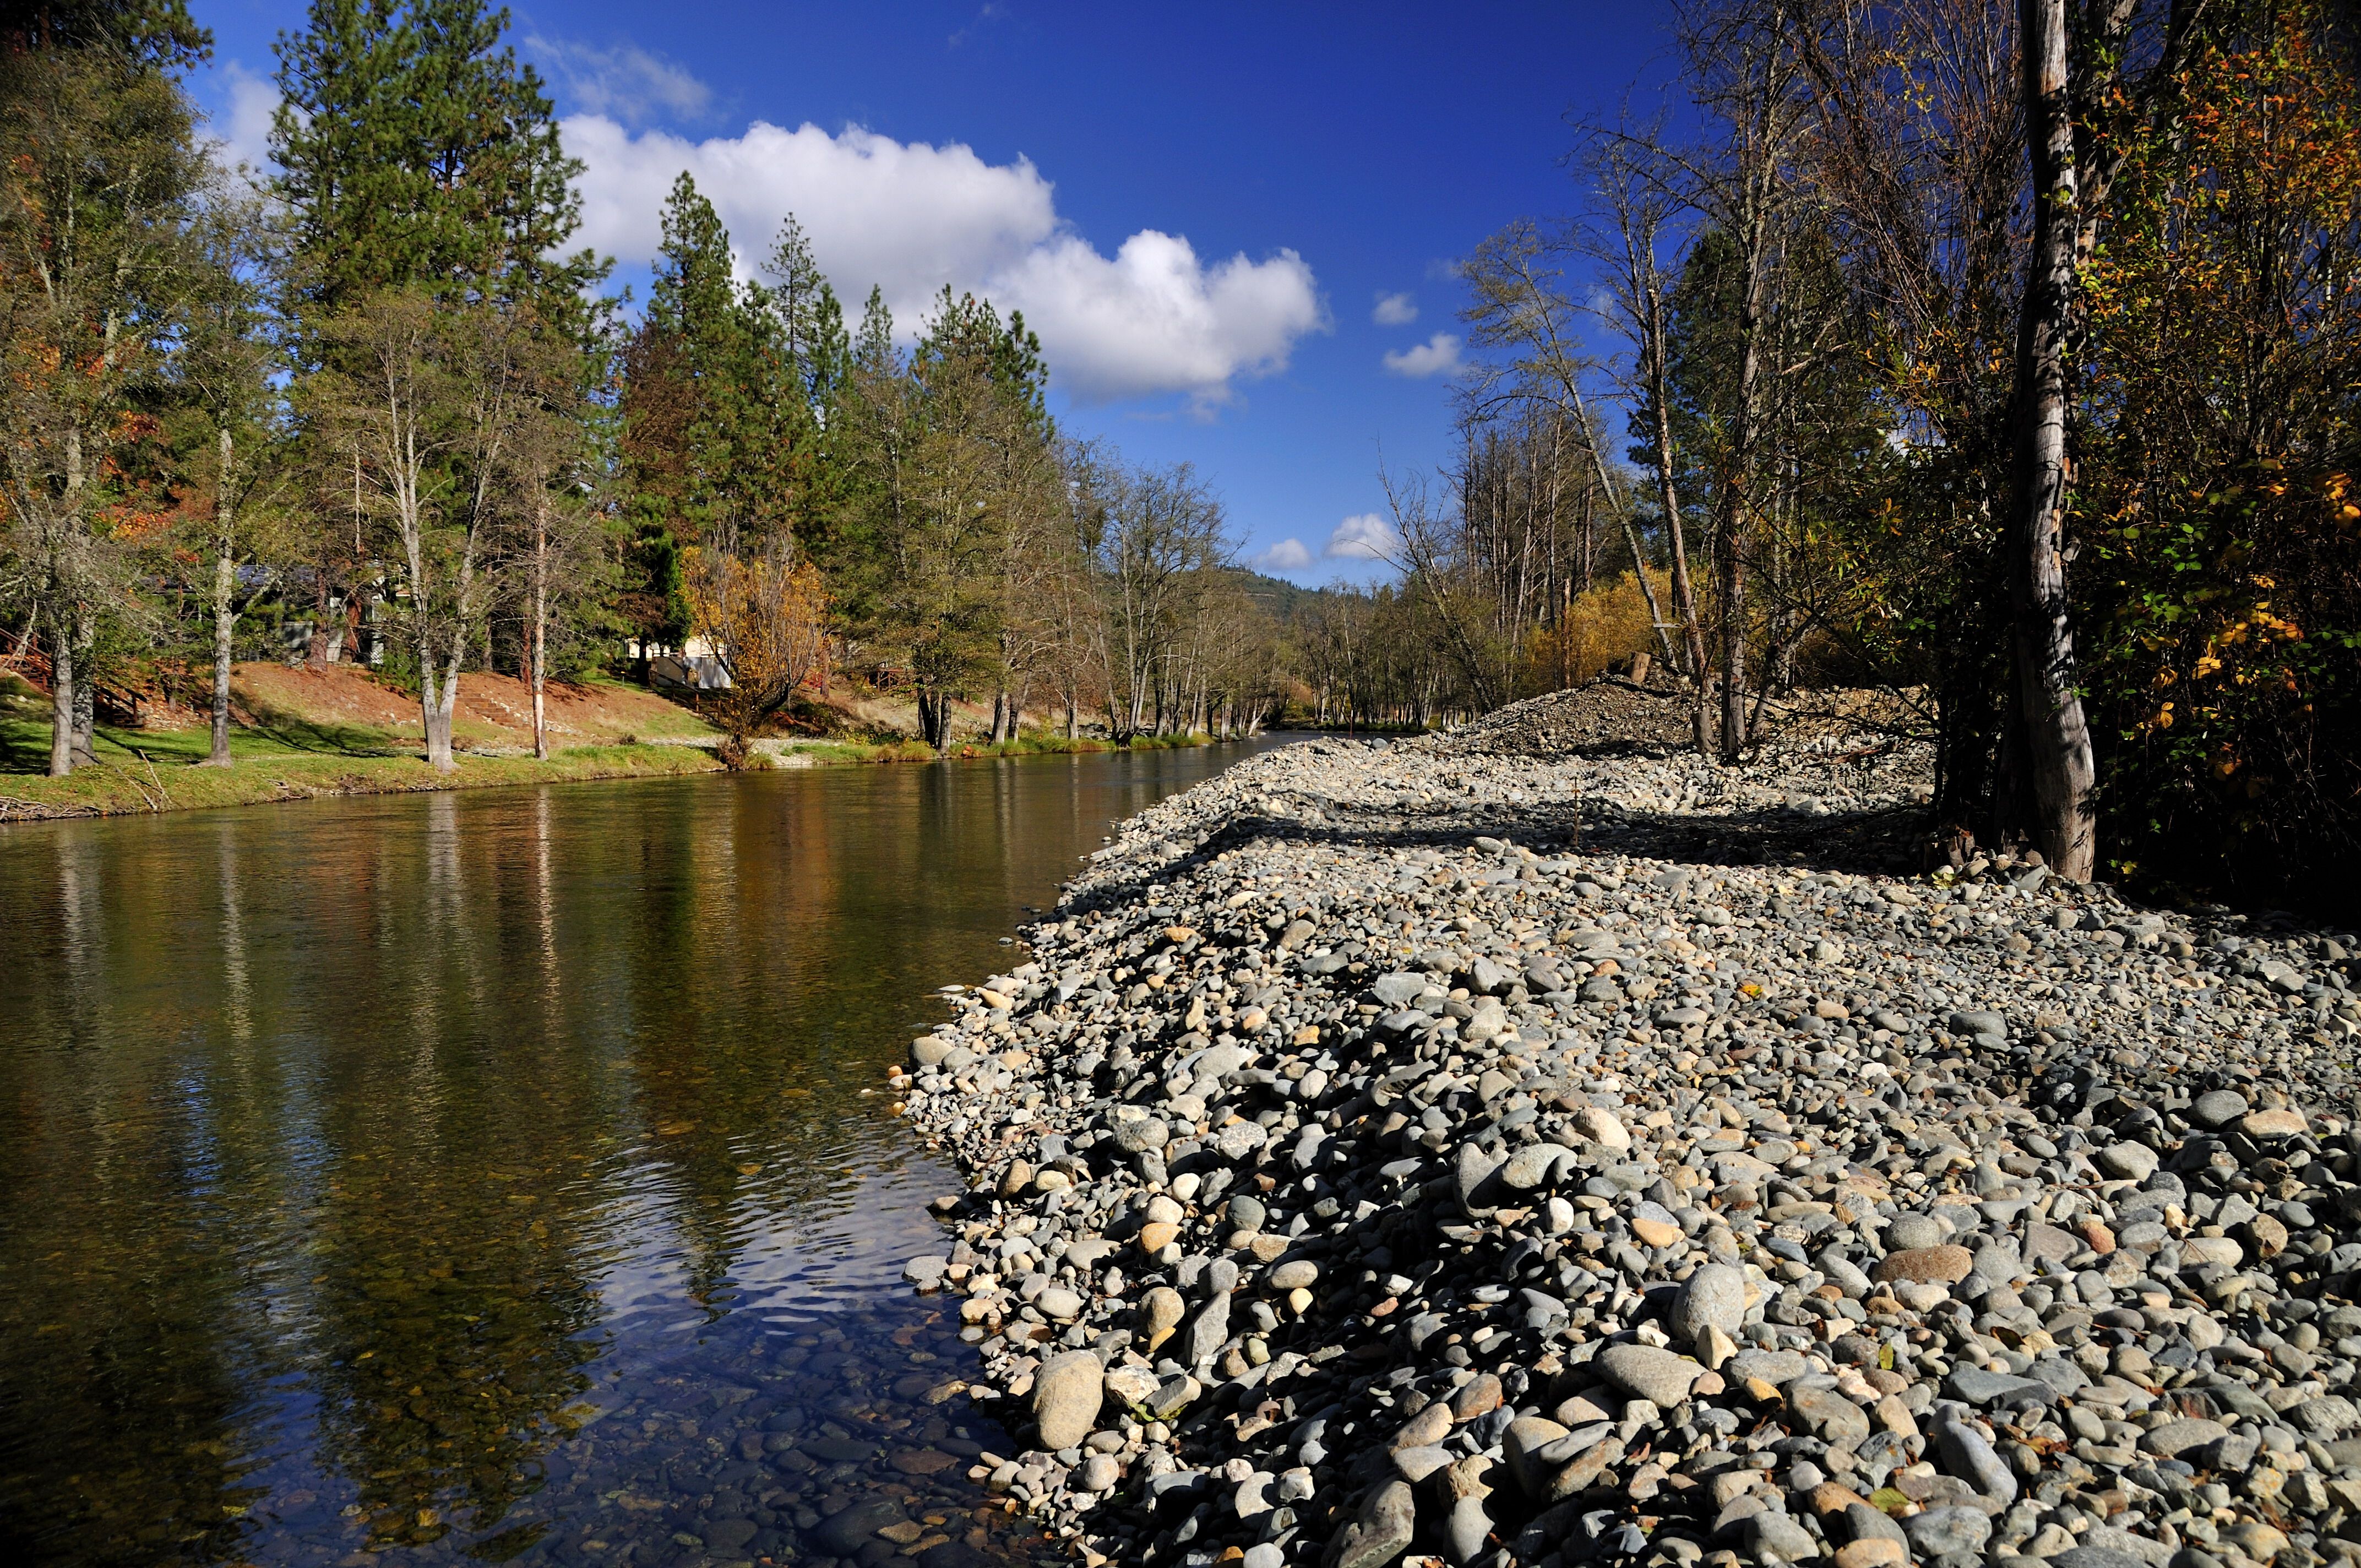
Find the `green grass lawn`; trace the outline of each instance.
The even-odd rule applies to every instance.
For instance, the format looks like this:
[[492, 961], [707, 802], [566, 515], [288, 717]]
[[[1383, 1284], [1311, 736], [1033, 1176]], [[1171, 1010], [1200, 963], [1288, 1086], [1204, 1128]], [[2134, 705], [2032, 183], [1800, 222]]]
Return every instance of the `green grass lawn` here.
[[720, 765], [708, 749], [681, 745], [591, 745], [558, 751], [546, 762], [526, 756], [460, 754], [456, 768], [445, 773], [427, 767], [416, 743], [365, 727], [324, 724], [274, 713], [259, 728], [233, 729], [230, 769], [199, 767], [211, 750], [206, 729], [140, 729], [102, 725], [94, 734], [96, 762], [62, 779], [46, 777], [50, 729], [44, 699], [19, 683], [0, 691], [0, 821], [55, 817], [140, 813], [365, 793], [398, 793], [487, 785], [710, 772]]

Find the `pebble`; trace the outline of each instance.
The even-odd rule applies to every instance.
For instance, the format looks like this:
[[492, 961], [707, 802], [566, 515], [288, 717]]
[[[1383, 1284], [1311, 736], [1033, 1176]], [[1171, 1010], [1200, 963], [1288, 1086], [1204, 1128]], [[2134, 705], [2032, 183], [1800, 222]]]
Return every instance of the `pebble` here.
[[[1731, 1563], [2012, 1568], [2315, 1568], [2361, 1518], [2361, 1199], [2352, 1133], [2355, 940], [2222, 909], [2158, 911], [1979, 853], [1928, 876], [1887, 831], [1926, 798], [1927, 751], [1802, 726], [1735, 769], [1629, 745], [1584, 752], [1617, 704], [1590, 688], [1502, 710], [1464, 733], [1380, 744], [1323, 739], [1258, 755], [1125, 823], [1027, 935], [1016, 966], [954, 999], [951, 1019], [915, 1044], [896, 1102], [968, 1177], [941, 1245], [904, 1266], [913, 1288], [951, 1290], [977, 1366], [938, 1380], [1038, 1445], [994, 1466], [1005, 1499], [1094, 1561], [1377, 1568], [1431, 1553], [1462, 1568], [1631, 1561], [1631, 1568], [1736, 1568]], [[900, 1513], [823, 1519], [808, 1539], [835, 1556], [876, 1556]]]

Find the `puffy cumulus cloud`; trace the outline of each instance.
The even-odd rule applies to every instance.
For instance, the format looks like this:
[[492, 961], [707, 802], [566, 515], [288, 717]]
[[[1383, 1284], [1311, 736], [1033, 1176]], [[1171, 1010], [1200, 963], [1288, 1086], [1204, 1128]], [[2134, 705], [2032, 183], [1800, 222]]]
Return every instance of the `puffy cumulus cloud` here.
[[1345, 517], [1332, 532], [1323, 554], [1330, 559], [1391, 560], [1399, 554], [1400, 539], [1392, 526], [1378, 514], [1372, 512]]
[[609, 115], [585, 115], [564, 123], [566, 148], [584, 162], [582, 240], [632, 263], [652, 260], [659, 244], [658, 210], [675, 177], [686, 169], [716, 206], [741, 247], [741, 267], [756, 262], [790, 211], [805, 227], [816, 260], [853, 310], [875, 283], [906, 333], [944, 283], [1021, 311], [1042, 339], [1054, 379], [1067, 394], [1092, 402], [1180, 391], [1203, 408], [1227, 399], [1234, 380], [1284, 368], [1296, 340], [1328, 324], [1311, 268], [1288, 249], [1257, 262], [1241, 254], [1208, 263], [1184, 237], [1142, 229], [1108, 258], [1065, 225], [1056, 214], [1052, 185], [1027, 159], [991, 165], [966, 146], [906, 143], [854, 126], [833, 135], [808, 124], [793, 130], [757, 121], [741, 136], [693, 141], [662, 131], [632, 132]]
[[984, 291], [1022, 312], [1043, 341], [1054, 375], [1071, 394], [1096, 402], [1183, 389], [1203, 401], [1221, 401], [1234, 378], [1264, 374], [1285, 367], [1294, 340], [1323, 324], [1319, 298], [1309, 267], [1290, 249], [1257, 263], [1238, 255], [1207, 267], [1185, 238], [1146, 229], [1126, 239], [1111, 260], [1072, 235], [1060, 235], [990, 280]]
[[1290, 537], [1247, 557], [1247, 564], [1256, 570], [1267, 572], [1301, 569], [1311, 565], [1312, 558], [1308, 549], [1300, 540]]
[[1455, 334], [1438, 331], [1426, 343], [1405, 350], [1390, 351], [1382, 356], [1385, 368], [1397, 375], [1416, 378], [1455, 372], [1461, 367], [1462, 340]]
[[258, 176], [270, 167], [269, 137], [280, 96], [273, 82], [254, 73], [238, 61], [229, 60], [220, 68], [224, 104], [209, 115], [209, 134], [225, 163], [233, 168], [243, 165]]
[[1416, 321], [1419, 312], [1412, 296], [1406, 292], [1378, 292], [1372, 313], [1372, 321], [1378, 325], [1405, 325]]
[[633, 134], [607, 115], [569, 117], [562, 126], [566, 149], [584, 162], [582, 242], [632, 263], [653, 261], [660, 244], [660, 209], [676, 176], [686, 170], [719, 212], [751, 271], [790, 211], [802, 222], [818, 262], [856, 310], [873, 282], [906, 319], [946, 281], [963, 284], [1007, 267], [1058, 233], [1051, 187], [1028, 160], [990, 166], [967, 147], [906, 144], [854, 127], [834, 136], [808, 124], [793, 130], [757, 121], [741, 136], [694, 141], [661, 130]]
[[566, 104], [577, 112], [610, 117], [634, 126], [664, 118], [698, 120], [709, 111], [714, 97], [711, 89], [683, 66], [628, 41], [605, 49], [581, 43], [533, 36], [524, 40], [526, 50], [549, 70]]

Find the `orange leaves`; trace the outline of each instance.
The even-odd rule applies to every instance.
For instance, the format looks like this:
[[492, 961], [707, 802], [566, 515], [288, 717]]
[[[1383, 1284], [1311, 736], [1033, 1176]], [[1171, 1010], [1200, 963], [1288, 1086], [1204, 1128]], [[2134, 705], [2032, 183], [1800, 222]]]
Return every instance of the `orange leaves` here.
[[735, 739], [749, 737], [822, 666], [829, 596], [819, 573], [807, 561], [793, 565], [763, 556], [749, 557], [693, 547], [683, 553], [684, 585], [690, 604], [694, 629], [727, 670], [731, 685], [714, 700], [716, 717]]

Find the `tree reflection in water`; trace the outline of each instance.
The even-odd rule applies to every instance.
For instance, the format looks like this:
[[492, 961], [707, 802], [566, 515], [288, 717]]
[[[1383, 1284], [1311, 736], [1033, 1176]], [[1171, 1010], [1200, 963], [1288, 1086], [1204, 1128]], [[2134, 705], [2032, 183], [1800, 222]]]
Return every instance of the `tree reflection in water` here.
[[955, 1180], [911, 1144], [870, 1087], [928, 1015], [931, 987], [996, 966], [1021, 902], [1043, 903], [1110, 821], [1231, 761], [1232, 749], [345, 801], [179, 818], [16, 828], [0, 834], [0, 1541], [27, 1562], [313, 1563], [395, 1548], [400, 1561], [724, 1562], [817, 1555], [811, 1527], [850, 1497], [895, 1500], [928, 1566], [1044, 1551], [964, 1478], [970, 1457], [999, 1435], [958, 1400], [925, 1401], [970, 1364], [953, 1317], [895, 1283], [900, 1259], [939, 1244], [922, 1202]]

